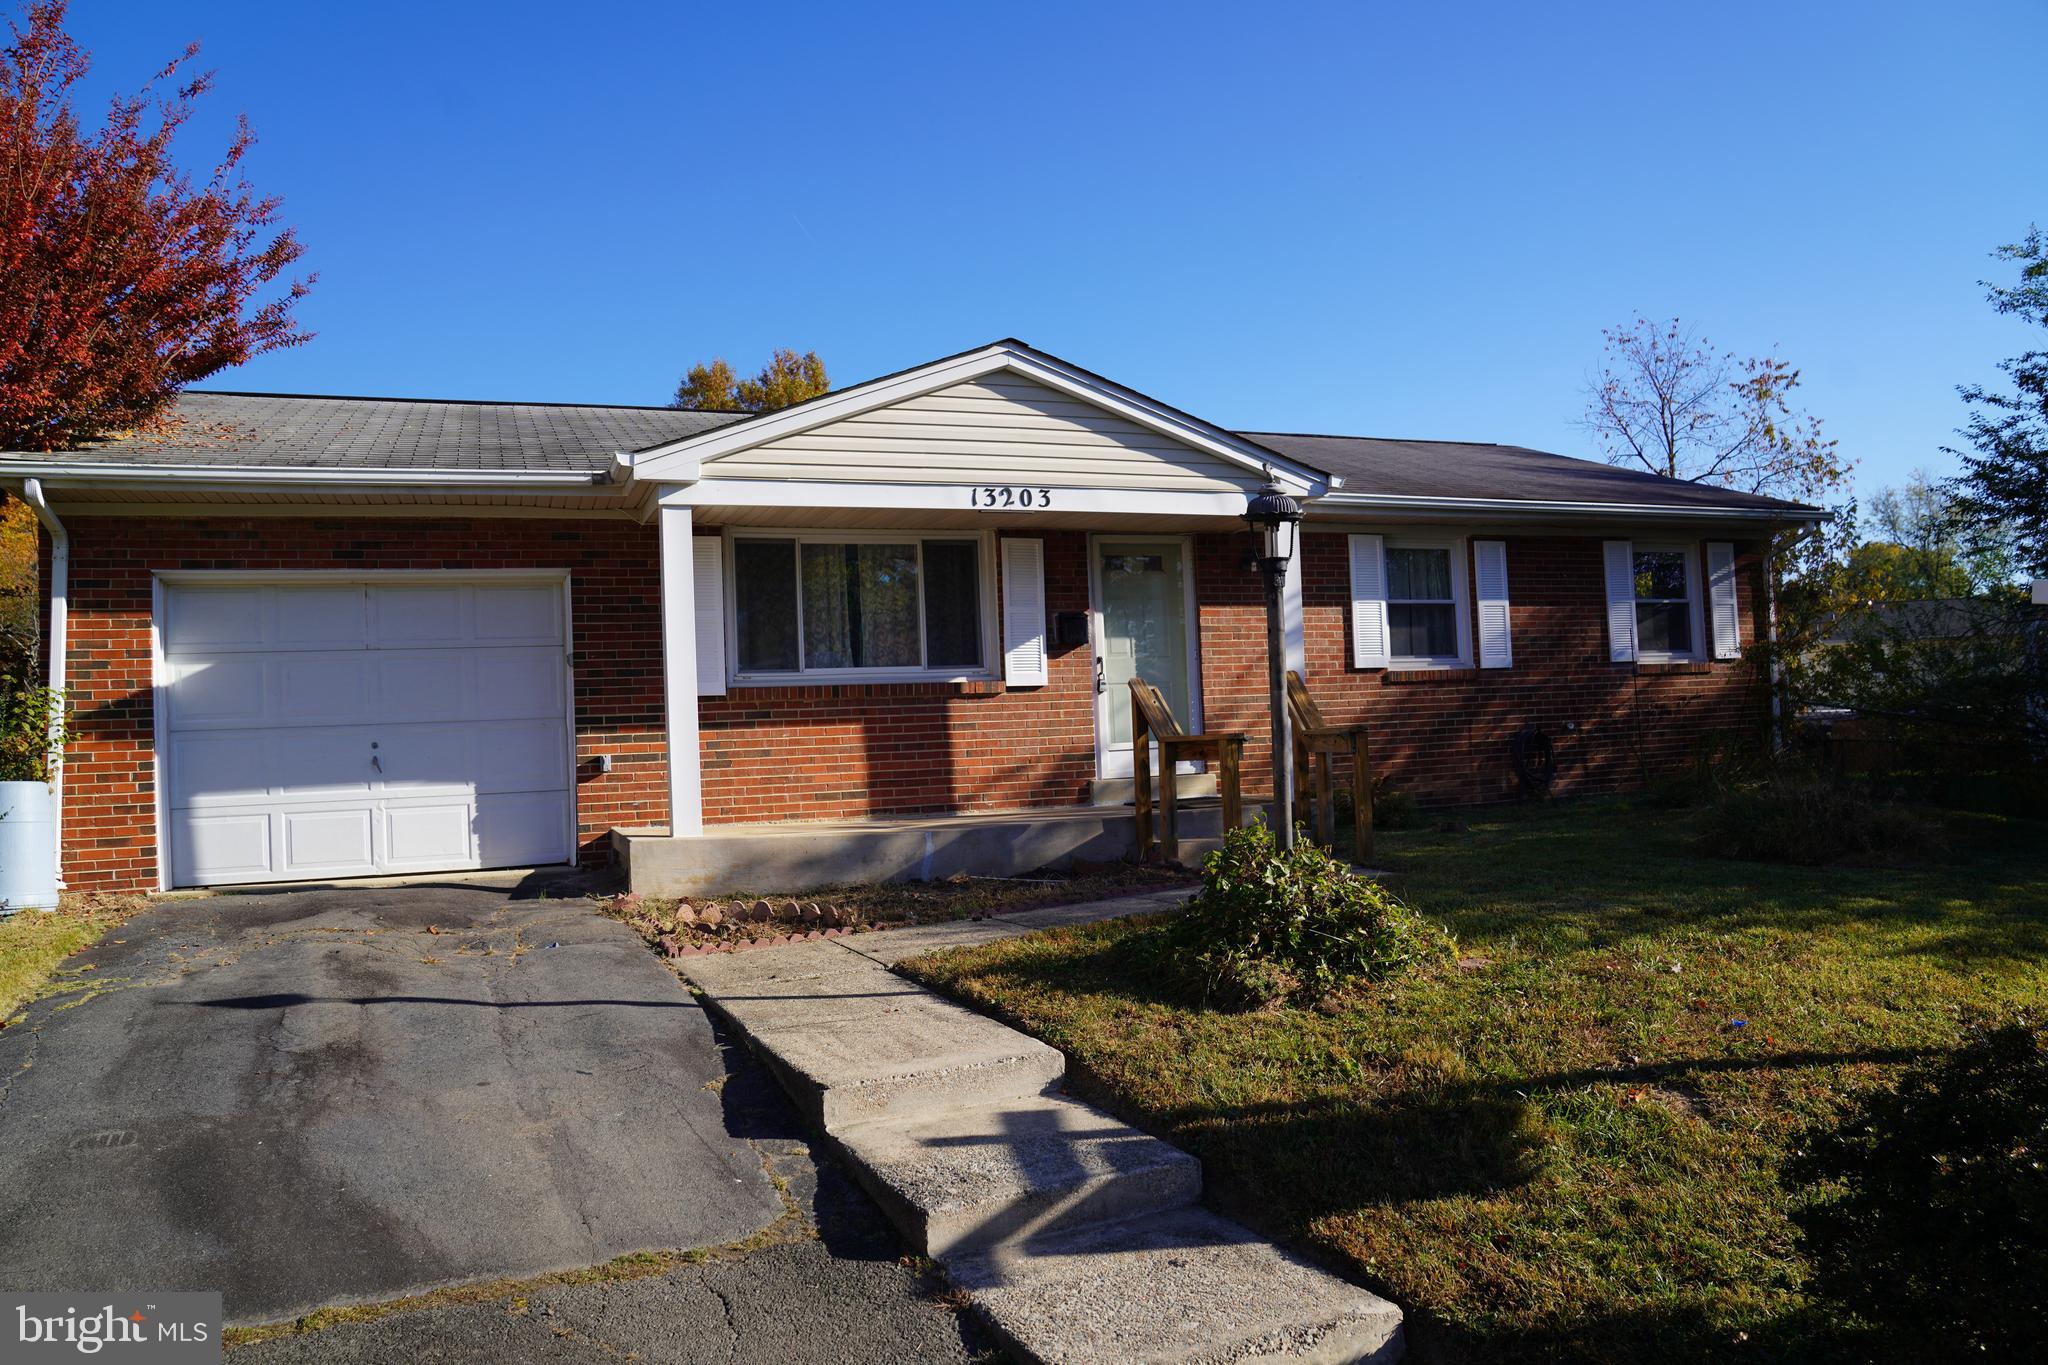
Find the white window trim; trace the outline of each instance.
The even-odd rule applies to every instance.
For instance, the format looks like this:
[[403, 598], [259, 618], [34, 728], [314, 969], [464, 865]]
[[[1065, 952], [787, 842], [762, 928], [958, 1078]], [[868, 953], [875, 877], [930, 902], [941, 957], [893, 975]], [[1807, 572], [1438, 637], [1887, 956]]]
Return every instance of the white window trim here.
[[[983, 681], [1000, 678], [1000, 647], [995, 618], [995, 535], [993, 531], [932, 529], [860, 530], [818, 528], [748, 527], [727, 529], [723, 534], [726, 655], [729, 687], [748, 687], [826, 685], [835, 683], [950, 682]], [[735, 543], [741, 539], [810, 541], [816, 543], [898, 543], [931, 540], [973, 540], [978, 544], [979, 604], [982, 667], [976, 668], [861, 668], [747, 672], [741, 668], [737, 631]], [[802, 651], [802, 593], [800, 574], [797, 586], [799, 655]], [[919, 626], [921, 641], [924, 627], [921, 577]]]
[[1463, 534], [1436, 536], [1387, 533], [1383, 537], [1383, 562], [1385, 553], [1400, 549], [1440, 549], [1448, 551], [1455, 622], [1457, 650], [1455, 654], [1431, 656], [1401, 655], [1393, 652], [1392, 608], [1403, 603], [1422, 599], [1395, 599], [1391, 594], [1391, 572], [1386, 570], [1384, 587], [1387, 618], [1388, 670], [1393, 671], [1414, 671], [1473, 667], [1472, 604], [1468, 568], [1469, 551], [1468, 538]]
[[[1636, 662], [1653, 664], [1705, 662], [1709, 657], [1704, 636], [1705, 623], [1699, 545], [1688, 542], [1650, 541], [1631, 541], [1632, 555], [1647, 552], [1674, 552], [1681, 555], [1684, 568], [1687, 607], [1693, 648], [1683, 652], [1649, 650], [1641, 647], [1640, 626], [1636, 628], [1637, 641]], [[1674, 600], [1636, 598], [1636, 602]], [[1630, 577], [1633, 583], [1633, 564]]]

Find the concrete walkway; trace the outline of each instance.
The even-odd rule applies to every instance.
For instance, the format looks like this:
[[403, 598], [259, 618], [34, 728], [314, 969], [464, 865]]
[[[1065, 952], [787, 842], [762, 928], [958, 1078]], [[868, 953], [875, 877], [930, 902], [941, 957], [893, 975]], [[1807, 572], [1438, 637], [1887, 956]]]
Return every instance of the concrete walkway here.
[[1174, 892], [687, 960], [680, 968], [764, 1058], [803, 1111], [835, 1141], [856, 1174], [911, 1242], [938, 1260], [983, 1316], [1023, 1358], [1044, 1362], [1393, 1361], [1403, 1352], [1396, 1306], [1280, 1250], [1242, 1227], [1200, 1208], [1201, 1174], [1196, 1159], [1060, 1092], [1066, 1059], [1057, 1050], [926, 990], [890, 970], [909, 957], [1070, 924], [1174, 908], [1188, 893]]

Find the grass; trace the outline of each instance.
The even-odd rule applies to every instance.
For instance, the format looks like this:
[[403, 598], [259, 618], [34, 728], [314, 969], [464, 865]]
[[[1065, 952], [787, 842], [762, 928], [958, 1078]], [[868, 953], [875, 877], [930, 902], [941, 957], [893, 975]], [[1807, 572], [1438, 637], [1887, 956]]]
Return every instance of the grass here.
[[[0, 1025], [11, 1020], [19, 1009], [40, 996], [67, 957], [99, 941], [104, 934], [147, 905], [144, 897], [85, 894], [65, 896], [59, 908], [53, 911], [24, 910], [0, 920]], [[66, 977], [81, 977], [92, 970], [90, 963], [80, 963], [64, 970]]]
[[1844, 1314], [1810, 1295], [1781, 1166], [1808, 1124], [1831, 1120], [1852, 1090], [1883, 1081], [1911, 1059], [1953, 1047], [1964, 1019], [2048, 1006], [2048, 840], [2040, 823], [1957, 816], [1943, 862], [1898, 867], [1791, 868], [1702, 857], [1695, 815], [1604, 803], [1475, 812], [1437, 829], [1382, 834], [1377, 853], [1395, 891], [1459, 936], [1459, 967], [1305, 1009], [1226, 1015], [1187, 1008], [1144, 972], [1134, 941], [1157, 924], [1121, 921], [956, 951], [910, 964], [912, 974], [1066, 1049], [1079, 1091], [1197, 1153], [1219, 1207], [1359, 1275], [1407, 1308], [1417, 1360], [1821, 1359], [1870, 1350]]

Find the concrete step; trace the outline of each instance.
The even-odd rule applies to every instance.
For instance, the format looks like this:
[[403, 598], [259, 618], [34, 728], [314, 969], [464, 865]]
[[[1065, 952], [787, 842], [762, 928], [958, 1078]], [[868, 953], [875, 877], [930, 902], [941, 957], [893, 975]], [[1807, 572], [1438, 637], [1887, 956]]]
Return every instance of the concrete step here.
[[933, 1257], [1038, 1241], [1082, 1226], [1187, 1206], [1200, 1197], [1201, 1175], [1197, 1159], [1091, 1107], [1063, 1097], [1037, 1096], [855, 1126], [838, 1137], [859, 1178], [913, 1244]]
[[1065, 1058], [1058, 1050], [943, 999], [832, 940], [682, 960], [681, 971], [711, 997], [717, 1009], [756, 1045], [801, 1109], [830, 1133], [886, 1118], [906, 1118], [956, 1107], [1002, 1103], [1045, 1093], [1064, 1076]]
[[1028, 1248], [999, 1247], [985, 1253], [941, 1258], [952, 1280], [972, 1295], [976, 1307], [1022, 1359], [1064, 1365], [1190, 1361], [1392, 1362], [1402, 1355], [1401, 1313], [1395, 1305], [1272, 1246], [1240, 1226], [1198, 1207], [1099, 1225], [1058, 1237], [1035, 1239]]
[[[1090, 781], [1090, 804], [1097, 806], [1129, 806], [1135, 801], [1135, 779], [1130, 777], [1116, 778], [1097, 778]], [[1186, 800], [1217, 796], [1219, 789], [1217, 776], [1213, 773], [1181, 773], [1176, 776], [1177, 796]], [[1162, 778], [1155, 772], [1153, 779], [1154, 800], [1163, 788]]]

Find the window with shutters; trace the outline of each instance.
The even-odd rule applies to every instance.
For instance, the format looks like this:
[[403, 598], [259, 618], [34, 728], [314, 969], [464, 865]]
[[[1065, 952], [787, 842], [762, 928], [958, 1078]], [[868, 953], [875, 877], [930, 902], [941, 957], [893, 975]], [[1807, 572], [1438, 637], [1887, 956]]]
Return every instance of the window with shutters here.
[[1463, 539], [1436, 540], [1387, 536], [1384, 551], [1389, 666], [1396, 668], [1436, 668], [1470, 666], [1471, 653]]
[[1635, 602], [1637, 658], [1647, 662], [1695, 661], [1702, 657], [1699, 647], [1698, 578], [1691, 549], [1678, 545], [1655, 545], [1638, 543], [1633, 546], [1633, 575]]
[[757, 682], [826, 676], [875, 681], [989, 677], [992, 555], [983, 535], [930, 536], [914, 533], [747, 531], [730, 535], [730, 635], [735, 678]]

